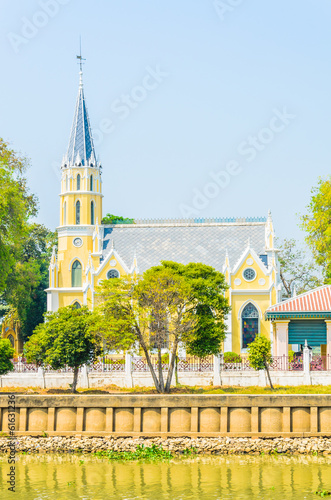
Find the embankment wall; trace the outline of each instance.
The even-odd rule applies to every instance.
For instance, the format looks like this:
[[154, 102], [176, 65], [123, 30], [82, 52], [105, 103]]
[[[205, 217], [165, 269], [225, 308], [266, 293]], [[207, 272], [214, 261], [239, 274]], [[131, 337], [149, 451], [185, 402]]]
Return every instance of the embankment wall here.
[[11, 424], [16, 435], [45, 435], [72, 436], [76, 435], [97, 436], [168, 436], [214, 437], [218, 436], [241, 437], [279, 437], [331, 436], [331, 395], [99, 395], [18, 395], [14, 397], [15, 409], [15, 418], [8, 414], [9, 403], [11, 395], [0, 395], [0, 412], [1, 432], [8, 433]]

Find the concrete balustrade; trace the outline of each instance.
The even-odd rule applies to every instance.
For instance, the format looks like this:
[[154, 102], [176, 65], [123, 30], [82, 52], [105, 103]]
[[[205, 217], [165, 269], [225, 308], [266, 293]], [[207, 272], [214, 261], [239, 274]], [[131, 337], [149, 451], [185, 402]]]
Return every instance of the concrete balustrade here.
[[[306, 436], [331, 436], [331, 399], [329, 395], [273, 395], [269, 396], [251, 395], [152, 395], [148, 396], [122, 395], [97, 396], [67, 395], [63, 396], [23, 395], [15, 397], [15, 435], [40, 435], [46, 432], [50, 435], [129, 436], [249, 436], [270, 437], [281, 436], [285, 437]], [[0, 397], [0, 412], [1, 432], [8, 432], [8, 397], [4, 395]]]

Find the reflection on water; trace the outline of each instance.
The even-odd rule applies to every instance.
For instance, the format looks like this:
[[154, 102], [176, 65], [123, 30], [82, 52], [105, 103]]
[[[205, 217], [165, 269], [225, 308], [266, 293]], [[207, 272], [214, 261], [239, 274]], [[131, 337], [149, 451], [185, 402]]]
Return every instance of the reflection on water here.
[[331, 459], [326, 457], [297, 456], [293, 457], [247, 456], [208, 456], [193, 458], [175, 459], [169, 462], [155, 463], [143, 463], [139, 462], [117, 463], [85, 455], [52, 455], [18, 455], [18, 461], [16, 465], [16, 494], [7, 491], [7, 476], [9, 469], [6, 455], [0, 455], [0, 500], [17, 498], [24, 499], [82, 499], [86, 500], [105, 499], [149, 499], [147, 500], [227, 499], [300, 500], [317, 498], [314, 493], [316, 489], [331, 489]]

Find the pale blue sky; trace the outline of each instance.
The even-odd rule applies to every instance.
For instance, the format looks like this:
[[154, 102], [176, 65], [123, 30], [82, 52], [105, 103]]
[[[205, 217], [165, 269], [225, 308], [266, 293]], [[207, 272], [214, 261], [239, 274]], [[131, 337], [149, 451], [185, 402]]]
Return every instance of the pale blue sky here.
[[[41, 0], [2, 0], [0, 23], [2, 76], [0, 80], [0, 133], [15, 148], [31, 158], [29, 184], [40, 200], [39, 220], [53, 230], [59, 223], [59, 180], [56, 170], [67, 147], [78, 88], [78, 67], [75, 59], [81, 34], [84, 58], [84, 87], [92, 127], [96, 132], [96, 150], [103, 164], [104, 211], [130, 217], [145, 218], [180, 217], [193, 208], [197, 217], [265, 216], [271, 208], [279, 237], [302, 236], [296, 214], [304, 211], [309, 200], [311, 187], [331, 172], [330, 135], [331, 97], [330, 46], [331, 1], [324, 0], [218, 0], [218, 8], [213, 0]], [[231, 170], [226, 188], [216, 187], [209, 173], [224, 170]], [[208, 197], [193, 201], [195, 194], [205, 192]], [[247, 152], [249, 140], [255, 144], [254, 149]], [[128, 104], [122, 104], [128, 94], [132, 96]], [[147, 77], [159, 68], [157, 77]], [[229, 8], [222, 15], [222, 4]], [[254, 139], [258, 134], [264, 144]], [[290, 116], [284, 119], [284, 108]]]

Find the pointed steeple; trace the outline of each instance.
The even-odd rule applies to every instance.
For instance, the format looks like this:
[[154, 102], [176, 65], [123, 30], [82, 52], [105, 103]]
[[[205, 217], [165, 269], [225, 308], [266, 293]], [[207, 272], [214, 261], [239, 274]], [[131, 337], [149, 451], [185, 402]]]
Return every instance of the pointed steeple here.
[[88, 166], [92, 160], [93, 166], [95, 166], [95, 158], [96, 158], [89, 118], [84, 93], [82, 77], [82, 69], [80, 69], [80, 78], [79, 89], [71, 132], [68, 148], [65, 160], [68, 164], [68, 166], [72, 166], [76, 163], [81, 163], [81, 166]]

